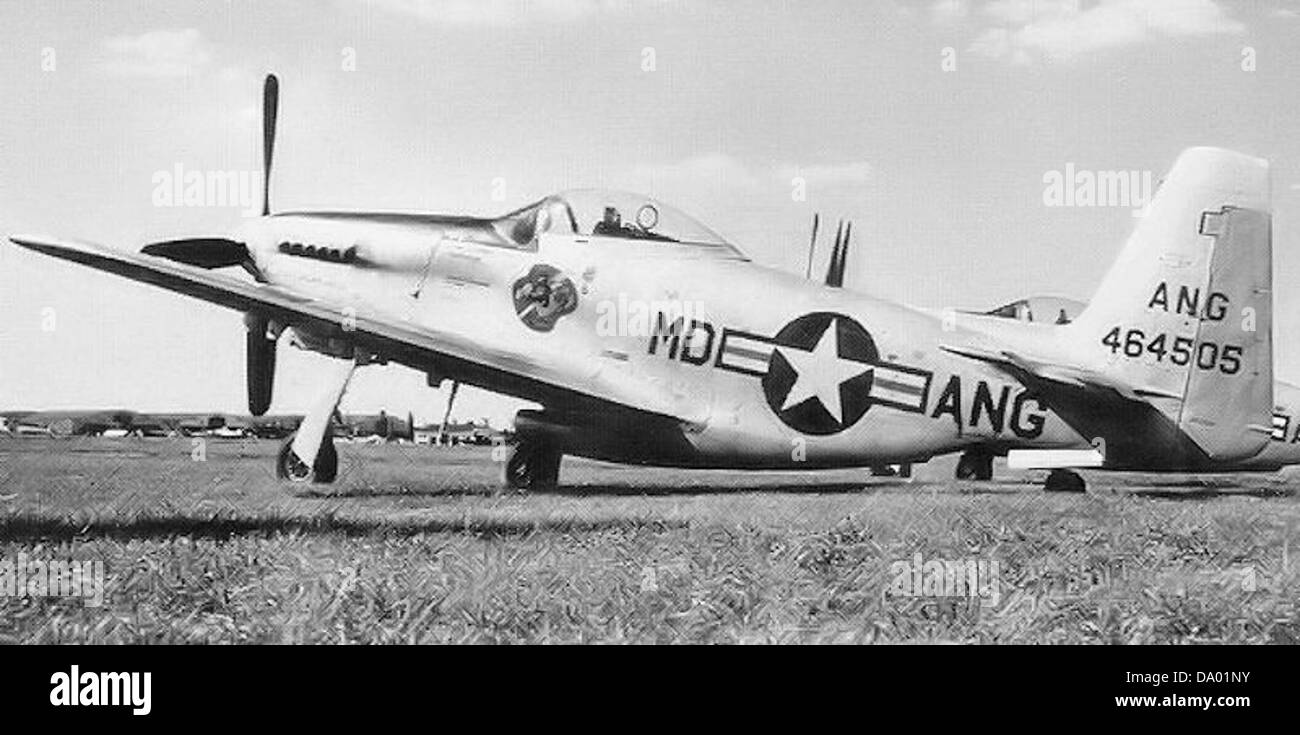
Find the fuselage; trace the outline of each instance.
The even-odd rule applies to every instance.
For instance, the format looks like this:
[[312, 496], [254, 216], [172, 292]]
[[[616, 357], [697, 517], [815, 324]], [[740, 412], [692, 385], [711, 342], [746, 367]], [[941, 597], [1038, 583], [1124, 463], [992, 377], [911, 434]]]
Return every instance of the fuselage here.
[[[258, 220], [243, 237], [267, 282], [291, 285], [297, 293], [365, 303], [406, 324], [456, 332], [488, 344], [508, 344], [538, 364], [566, 366], [588, 375], [629, 382], [681, 409], [689, 453], [667, 457], [636, 457], [639, 461], [709, 467], [809, 468], [917, 461], [977, 444], [1056, 447], [1076, 445], [1080, 438], [1014, 380], [994, 368], [943, 350], [964, 332], [935, 315], [843, 289], [830, 288], [753, 263], [735, 251], [684, 243], [599, 236], [541, 234], [527, 242], [515, 242], [497, 221], [397, 215], [284, 214]], [[552, 269], [574, 286], [575, 303], [558, 315], [520, 306], [518, 292], [538, 269]], [[439, 365], [410, 366], [529, 400], [545, 400], [525, 384], [448, 373]]]
[[[663, 431], [630, 421], [606, 423], [565, 451], [619, 461], [703, 467], [817, 468], [917, 461], [970, 448], [1001, 453], [1013, 448], [1085, 448], [1091, 444], [1002, 370], [947, 349], [993, 335], [1003, 345], [1050, 339], [1054, 326], [980, 315], [957, 315], [916, 309], [841, 288], [832, 288], [754, 263], [730, 246], [628, 235], [629, 229], [544, 228], [544, 215], [490, 219], [428, 215], [341, 213], [286, 213], [251, 221], [242, 237], [264, 279], [306, 296], [363, 305], [389, 320], [515, 356], [520, 370], [506, 374], [424, 359], [417, 353], [391, 357], [410, 367], [544, 405], [542, 414], [569, 417], [569, 398], [516, 375], [545, 369], [582, 381], [622, 385], [677, 419], [673, 442], [639, 442], [638, 432]], [[1277, 385], [1274, 440], [1256, 457], [1223, 469], [1270, 469], [1300, 462], [1300, 388]], [[298, 328], [303, 346], [328, 352], [331, 345]], [[571, 423], [600, 419], [589, 414]]]

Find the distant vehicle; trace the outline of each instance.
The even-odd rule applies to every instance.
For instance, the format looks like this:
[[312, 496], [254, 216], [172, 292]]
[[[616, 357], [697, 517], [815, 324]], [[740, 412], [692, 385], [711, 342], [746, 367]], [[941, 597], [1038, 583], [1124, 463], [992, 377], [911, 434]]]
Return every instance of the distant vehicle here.
[[210, 430], [207, 435], [214, 438], [227, 439], [241, 439], [247, 437], [247, 431], [242, 427], [222, 426], [217, 428]]

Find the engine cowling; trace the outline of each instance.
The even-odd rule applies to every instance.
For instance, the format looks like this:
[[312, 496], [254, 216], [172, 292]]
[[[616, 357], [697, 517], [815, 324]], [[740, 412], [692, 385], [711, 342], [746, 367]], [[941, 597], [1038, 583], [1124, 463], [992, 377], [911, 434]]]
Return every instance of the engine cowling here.
[[245, 320], [247, 328], [246, 341], [246, 375], [249, 411], [254, 416], [262, 416], [268, 411], [272, 400], [276, 358], [276, 340], [268, 337], [268, 319], [260, 314], [248, 313]]

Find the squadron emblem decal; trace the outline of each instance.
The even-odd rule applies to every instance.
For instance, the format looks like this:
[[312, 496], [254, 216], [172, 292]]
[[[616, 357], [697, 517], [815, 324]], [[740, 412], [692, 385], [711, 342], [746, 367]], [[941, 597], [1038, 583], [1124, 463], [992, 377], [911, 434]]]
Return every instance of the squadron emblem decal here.
[[572, 281], [551, 265], [538, 264], [533, 266], [527, 274], [515, 282], [512, 289], [515, 310], [525, 325], [536, 331], [550, 332], [560, 318], [576, 309], [578, 301], [577, 290]]

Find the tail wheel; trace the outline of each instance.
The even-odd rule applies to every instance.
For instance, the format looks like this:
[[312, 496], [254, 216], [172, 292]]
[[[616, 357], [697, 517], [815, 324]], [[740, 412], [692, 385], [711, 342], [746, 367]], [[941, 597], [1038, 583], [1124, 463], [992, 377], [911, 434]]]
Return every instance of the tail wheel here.
[[994, 457], [990, 454], [967, 452], [961, 455], [955, 472], [956, 479], [986, 481], [991, 480], [993, 476], [993, 463]]
[[1044, 490], [1048, 492], [1063, 492], [1082, 493], [1086, 492], [1086, 483], [1080, 475], [1072, 471], [1063, 469], [1055, 469], [1050, 472], [1044, 484]]
[[337, 478], [338, 464], [338, 455], [331, 436], [325, 436], [313, 465], [309, 467], [291, 450], [296, 433], [288, 436], [281, 446], [277, 460], [277, 476], [281, 479], [296, 483], [312, 483], [325, 484], [334, 482]]

